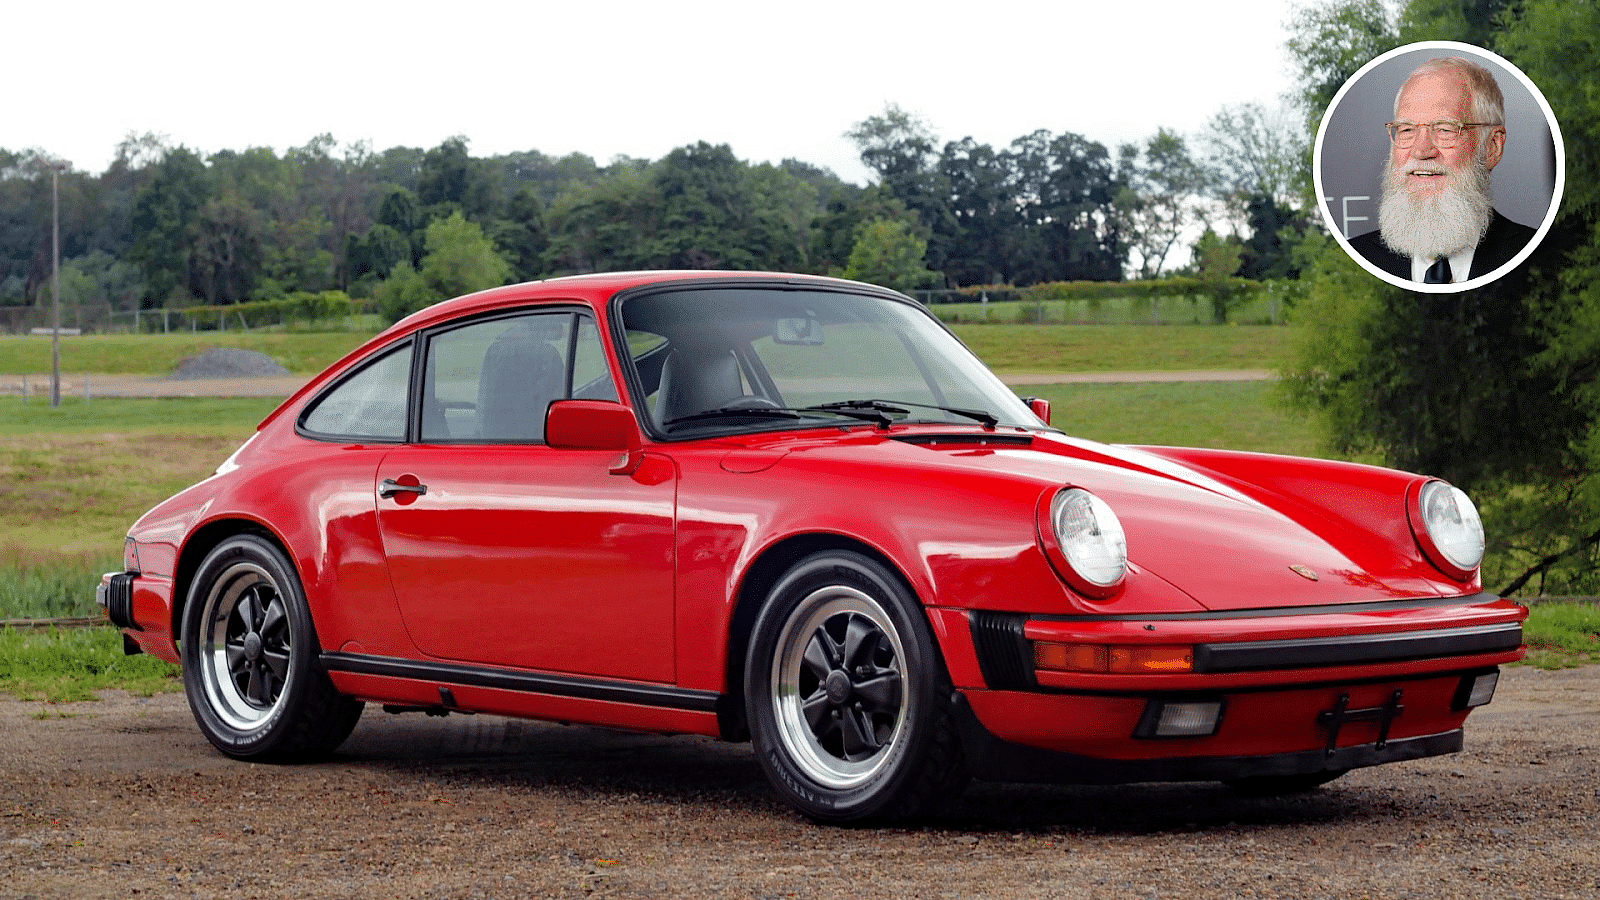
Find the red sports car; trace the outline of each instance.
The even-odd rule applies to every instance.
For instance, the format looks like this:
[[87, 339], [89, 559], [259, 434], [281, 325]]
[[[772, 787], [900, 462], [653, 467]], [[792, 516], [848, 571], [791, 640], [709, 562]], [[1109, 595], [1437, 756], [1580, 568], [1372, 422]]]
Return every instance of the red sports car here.
[[647, 272], [576, 277], [500, 288], [440, 303], [403, 320], [328, 369], [278, 408], [212, 476], [151, 510], [128, 533], [124, 571], [104, 577], [99, 597], [129, 646], [179, 663], [198, 727], [225, 755], [286, 760], [332, 751], [350, 733], [367, 702], [391, 711], [478, 712], [748, 740], [777, 793], [817, 821], [914, 818], [971, 778], [1090, 783], [1218, 779], [1256, 792], [1307, 789], [1357, 767], [1458, 751], [1467, 713], [1492, 699], [1498, 666], [1521, 658], [1524, 608], [1481, 590], [1482, 527], [1465, 494], [1437, 479], [1360, 465], [1214, 450], [1106, 446], [1050, 428], [1047, 403], [1018, 399], [919, 304], [893, 292], [846, 281], [776, 274]]

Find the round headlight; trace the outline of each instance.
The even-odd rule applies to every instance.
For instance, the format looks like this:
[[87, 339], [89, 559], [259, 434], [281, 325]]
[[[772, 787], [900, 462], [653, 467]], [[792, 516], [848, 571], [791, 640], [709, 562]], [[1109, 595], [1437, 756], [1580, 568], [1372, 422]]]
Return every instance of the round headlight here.
[[1481, 563], [1485, 545], [1483, 527], [1476, 507], [1463, 491], [1442, 481], [1430, 481], [1421, 488], [1418, 498], [1422, 522], [1428, 540], [1444, 563], [1446, 571], [1454, 575], [1468, 574]]
[[1097, 496], [1079, 488], [1070, 488], [1056, 493], [1050, 506], [1050, 524], [1056, 544], [1070, 570], [1069, 580], [1079, 589], [1096, 596], [1105, 596], [1120, 583], [1125, 574], [1127, 561], [1126, 538], [1119, 520], [1108, 504]]

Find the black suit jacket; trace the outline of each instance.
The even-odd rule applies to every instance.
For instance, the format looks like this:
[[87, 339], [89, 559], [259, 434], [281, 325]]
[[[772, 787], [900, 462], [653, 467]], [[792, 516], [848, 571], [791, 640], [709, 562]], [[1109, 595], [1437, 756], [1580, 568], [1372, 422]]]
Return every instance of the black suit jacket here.
[[[1533, 239], [1536, 230], [1509, 220], [1495, 210], [1487, 232], [1476, 248], [1467, 281], [1486, 275], [1506, 264]], [[1351, 247], [1379, 268], [1402, 279], [1411, 280], [1411, 258], [1394, 252], [1383, 243], [1379, 231], [1375, 230], [1350, 239]]]

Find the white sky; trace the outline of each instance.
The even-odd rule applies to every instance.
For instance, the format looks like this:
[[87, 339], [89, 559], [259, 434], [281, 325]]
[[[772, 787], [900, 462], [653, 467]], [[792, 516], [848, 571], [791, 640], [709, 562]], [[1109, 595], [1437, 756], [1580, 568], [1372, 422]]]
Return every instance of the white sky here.
[[970, 136], [999, 148], [1036, 129], [1078, 133], [1109, 147], [1143, 139], [1162, 126], [1192, 135], [1223, 105], [1254, 101], [1274, 106], [1290, 85], [1283, 43], [1295, 4], [1286, 0], [1238, 0], [1226, 4], [1145, 0], [975, 0], [967, 3], [815, 0], [802, 4], [736, 0], [506, 2], [502, 0], [232, 3], [215, 0], [68, 0], [11, 4], [0, 18], [4, 65], [14, 85], [0, 111], [0, 148], [41, 149], [93, 174], [104, 170], [127, 134], [153, 132], [204, 154], [265, 145], [281, 152], [329, 132], [341, 146], [367, 140], [375, 151], [398, 145], [429, 148], [454, 135], [465, 135], [474, 157], [531, 149], [555, 156], [581, 151], [603, 164], [618, 154], [653, 159], [695, 140], [730, 144], [736, 156], [755, 163], [793, 157], [831, 169], [850, 182], [867, 180], [844, 130], [893, 102], [927, 121], [942, 141]]

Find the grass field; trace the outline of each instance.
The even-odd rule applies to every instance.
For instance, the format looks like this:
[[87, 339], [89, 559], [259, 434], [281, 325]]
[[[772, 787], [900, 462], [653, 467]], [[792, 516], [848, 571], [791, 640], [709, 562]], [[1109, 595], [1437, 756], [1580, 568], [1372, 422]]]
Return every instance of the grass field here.
[[[1290, 328], [1257, 325], [1201, 326], [956, 324], [951, 329], [997, 372], [1055, 372], [1164, 371], [1204, 369], [1275, 369], [1284, 362]], [[265, 353], [296, 375], [314, 375], [370, 336], [367, 332], [299, 333], [258, 330], [250, 332], [210, 332], [163, 335], [89, 335], [61, 340], [61, 369], [64, 374], [168, 375], [183, 361], [215, 347], [232, 347]], [[50, 340], [39, 336], [0, 336], [0, 375], [36, 375], [50, 371]]]
[[1525, 638], [1529, 647], [1526, 664], [1548, 669], [1600, 663], [1600, 606], [1593, 603], [1551, 602], [1532, 605], [1525, 627]]
[[[1208, 298], [1161, 297], [1153, 300], [1119, 297], [1093, 300], [1055, 300], [1042, 303], [1023, 301], [964, 302], [960, 303], [934, 302], [928, 308], [946, 322], [1046, 324], [1203, 325], [1213, 325], [1213, 311]], [[1228, 318], [1232, 323], [1271, 324], [1284, 322], [1284, 297], [1267, 295], [1254, 298], [1230, 310]]]
[[[165, 376], [172, 373], [182, 361], [219, 347], [246, 349], [264, 353], [295, 374], [314, 375], [371, 336], [371, 332], [293, 332], [258, 330], [250, 332], [223, 332], [177, 333], [166, 335], [91, 335], [63, 337], [60, 342], [62, 375], [101, 374]], [[51, 366], [51, 340], [45, 336], [4, 335], [0, 337], [0, 374], [13, 375], [49, 373]]]

